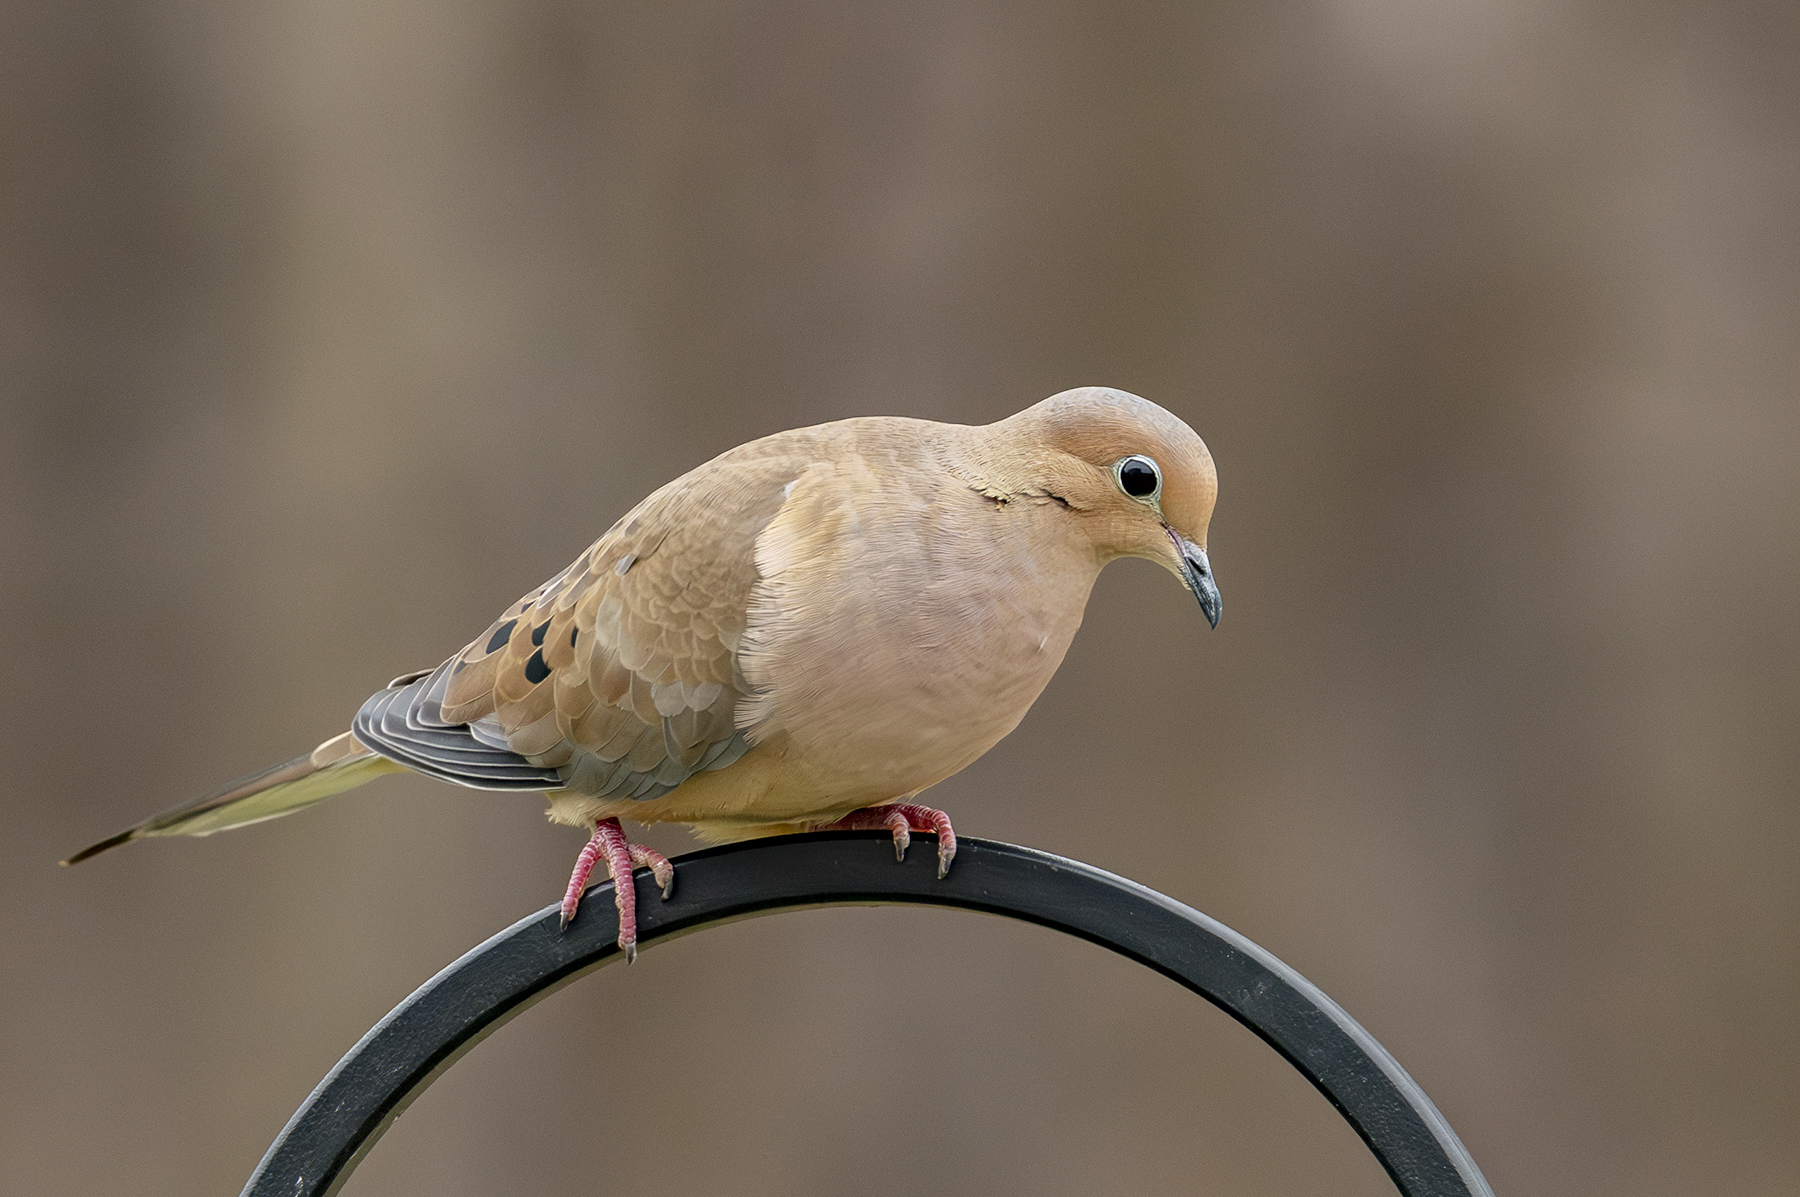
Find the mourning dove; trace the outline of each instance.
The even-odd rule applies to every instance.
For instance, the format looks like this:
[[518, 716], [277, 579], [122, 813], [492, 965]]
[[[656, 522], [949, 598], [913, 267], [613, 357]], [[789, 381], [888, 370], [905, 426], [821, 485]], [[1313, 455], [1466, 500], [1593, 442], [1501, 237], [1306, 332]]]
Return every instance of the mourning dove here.
[[512, 605], [467, 646], [434, 669], [399, 677], [361, 706], [351, 728], [309, 753], [99, 842], [62, 863], [71, 864], [134, 838], [208, 834], [286, 814], [389, 772], [411, 770], [477, 789], [546, 791], [551, 821], [591, 830], [563, 900], [564, 925], [573, 917], [591, 869], [602, 859], [614, 880], [622, 949], [635, 956], [634, 866], [649, 865], [667, 898], [674, 874], [665, 857], [628, 841], [618, 819], [686, 824], [713, 841], [831, 827], [886, 827], [903, 855], [911, 830], [937, 833], [941, 877], [956, 851], [949, 817], [910, 800], [970, 764], [1018, 724], [1064, 658], [1100, 569], [1121, 556], [1149, 558], [1181, 578], [1215, 627], [1221, 607], [1205, 548], [1217, 479], [1206, 445], [1183, 421], [1149, 401], [1114, 389], [1068, 390], [987, 427], [869, 416], [780, 433], [734, 448], [646, 497], [565, 569]]

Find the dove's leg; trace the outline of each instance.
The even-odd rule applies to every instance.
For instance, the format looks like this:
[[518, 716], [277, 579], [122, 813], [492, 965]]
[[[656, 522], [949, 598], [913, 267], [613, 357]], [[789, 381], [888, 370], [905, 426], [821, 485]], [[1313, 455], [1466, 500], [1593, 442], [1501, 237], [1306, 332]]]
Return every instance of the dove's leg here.
[[620, 930], [618, 942], [630, 963], [636, 956], [636, 898], [632, 875], [634, 867], [645, 866], [650, 868], [665, 900], [671, 895], [674, 884], [673, 868], [666, 857], [646, 847], [629, 842], [617, 817], [597, 821], [592, 837], [579, 855], [561, 906], [561, 924], [565, 929], [575, 916], [581, 898], [595, 865], [603, 858], [615, 886], [615, 903], [619, 913]]
[[938, 876], [942, 879], [947, 873], [957, 850], [956, 837], [948, 815], [940, 810], [910, 803], [895, 803], [856, 810], [838, 821], [824, 826], [818, 830], [885, 829], [892, 833], [897, 859], [903, 859], [910, 842], [910, 831], [933, 832], [938, 836]]

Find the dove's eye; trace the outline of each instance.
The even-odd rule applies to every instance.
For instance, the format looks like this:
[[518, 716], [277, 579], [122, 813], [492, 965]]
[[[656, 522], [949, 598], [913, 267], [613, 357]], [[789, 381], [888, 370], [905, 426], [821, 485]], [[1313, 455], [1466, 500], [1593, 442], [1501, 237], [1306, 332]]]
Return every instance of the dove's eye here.
[[1158, 496], [1162, 485], [1162, 478], [1156, 463], [1150, 458], [1140, 455], [1133, 455], [1123, 458], [1115, 464], [1113, 471], [1118, 484], [1123, 492], [1134, 499], [1146, 502], [1154, 502]]

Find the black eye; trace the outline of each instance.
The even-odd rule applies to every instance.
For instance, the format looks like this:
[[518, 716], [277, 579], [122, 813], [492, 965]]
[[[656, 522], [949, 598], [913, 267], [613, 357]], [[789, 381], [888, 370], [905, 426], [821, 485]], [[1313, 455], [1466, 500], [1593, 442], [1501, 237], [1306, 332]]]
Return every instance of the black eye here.
[[1150, 458], [1134, 455], [1122, 459], [1115, 468], [1119, 485], [1126, 494], [1134, 498], [1143, 499], [1153, 497], [1160, 488], [1161, 480], [1157, 466]]

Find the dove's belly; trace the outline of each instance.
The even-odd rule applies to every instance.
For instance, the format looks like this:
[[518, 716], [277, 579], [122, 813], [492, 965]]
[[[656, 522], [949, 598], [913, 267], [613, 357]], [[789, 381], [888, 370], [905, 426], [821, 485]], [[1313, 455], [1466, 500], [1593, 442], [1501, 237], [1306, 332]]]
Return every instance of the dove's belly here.
[[1058, 668], [1079, 625], [1092, 578], [1071, 579], [1076, 592], [1054, 608], [1030, 607], [1017, 601], [1021, 591], [1003, 586], [932, 620], [930, 609], [843, 654], [843, 679], [828, 701], [820, 691], [804, 690], [791, 702], [795, 717], [785, 724], [793, 750], [802, 757], [821, 789], [863, 799], [858, 805], [917, 792], [965, 768], [1017, 726]]

